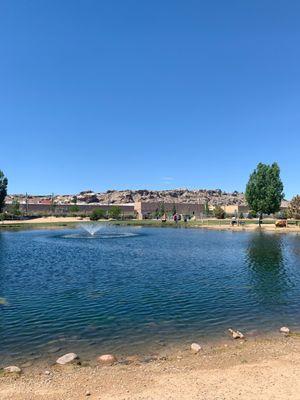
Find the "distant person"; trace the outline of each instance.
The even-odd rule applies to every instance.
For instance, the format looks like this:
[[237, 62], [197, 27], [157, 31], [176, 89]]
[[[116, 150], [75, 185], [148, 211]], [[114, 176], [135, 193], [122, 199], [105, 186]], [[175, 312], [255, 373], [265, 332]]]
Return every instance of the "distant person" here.
[[174, 222], [177, 223], [178, 221], [178, 217], [176, 213], [173, 215]]
[[166, 214], [163, 214], [161, 220], [162, 222], [166, 222], [167, 218], [166, 219]]
[[231, 220], [231, 226], [233, 226], [237, 224], [237, 220], [235, 216], [233, 216]]

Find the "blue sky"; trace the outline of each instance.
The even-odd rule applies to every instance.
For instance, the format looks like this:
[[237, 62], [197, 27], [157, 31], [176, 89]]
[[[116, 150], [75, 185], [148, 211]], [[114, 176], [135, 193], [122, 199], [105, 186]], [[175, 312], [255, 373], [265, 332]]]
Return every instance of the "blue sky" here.
[[300, 5], [299, 1], [261, 0], [241, 1], [159, 0], [143, 1], [60, 0], [42, 1], [1, 0], [0, 8], [0, 167], [9, 178], [9, 192], [52, 193], [73, 193], [86, 189], [101, 191], [109, 189], [142, 188], [158, 189], [179, 187], [198, 188], [220, 188], [224, 190], [243, 190], [249, 175], [259, 161], [270, 163], [277, 160], [281, 168], [287, 198], [299, 192], [300, 150]]

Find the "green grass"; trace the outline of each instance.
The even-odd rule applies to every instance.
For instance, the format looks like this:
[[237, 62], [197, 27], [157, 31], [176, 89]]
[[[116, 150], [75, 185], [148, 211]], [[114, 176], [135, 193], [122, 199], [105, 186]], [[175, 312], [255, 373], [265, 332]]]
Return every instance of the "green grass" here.
[[43, 223], [23, 223], [17, 224], [19, 223], [9, 224], [1, 224], [0, 222], [0, 231], [3, 230], [25, 230], [36, 229], [57, 228], [70, 227], [70, 228], [74, 227], [79, 223], [77, 222], [45, 222]]
[[[180, 221], [176, 224], [174, 221], [170, 221], [162, 222], [159, 220], [152, 220], [109, 220], [111, 221], [102, 220], [97, 222], [102, 223], [108, 223], [113, 225], [122, 226], [137, 226], [160, 227], [184, 227], [197, 228], [213, 226], [228, 227], [232, 224], [230, 219], [221, 220], [213, 219], [207, 219], [184, 222], [185, 221]], [[87, 221], [77, 221], [75, 222], [56, 222], [28, 223], [0, 224], [0, 231], [7, 230], [12, 231], [36, 229], [67, 228], [74, 228], [80, 223], [84, 223]], [[258, 225], [257, 220], [242, 220], [245, 225]], [[263, 220], [263, 225], [274, 225], [275, 221], [276, 220], [268, 219]], [[295, 221], [289, 221], [288, 225], [295, 225]]]

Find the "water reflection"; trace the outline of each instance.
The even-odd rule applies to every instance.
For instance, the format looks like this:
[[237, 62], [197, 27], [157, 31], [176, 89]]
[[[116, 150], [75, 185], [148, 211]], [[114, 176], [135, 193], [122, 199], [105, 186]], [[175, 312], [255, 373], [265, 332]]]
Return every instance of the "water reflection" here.
[[250, 279], [253, 292], [264, 305], [274, 305], [283, 304], [286, 302], [285, 295], [289, 287], [289, 282], [286, 275], [283, 244], [283, 240], [281, 236], [272, 235], [261, 232], [251, 237], [247, 250], [247, 262], [250, 268], [251, 274]]

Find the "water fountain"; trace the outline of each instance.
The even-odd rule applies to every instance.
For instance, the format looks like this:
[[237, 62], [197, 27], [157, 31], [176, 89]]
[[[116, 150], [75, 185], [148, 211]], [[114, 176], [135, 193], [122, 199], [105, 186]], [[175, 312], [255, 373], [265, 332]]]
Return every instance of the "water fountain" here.
[[79, 227], [87, 232], [90, 236], [94, 236], [98, 231], [104, 227], [104, 225], [99, 223], [83, 223], [85, 224], [80, 224]]

